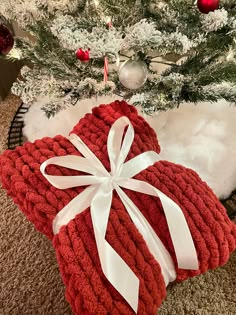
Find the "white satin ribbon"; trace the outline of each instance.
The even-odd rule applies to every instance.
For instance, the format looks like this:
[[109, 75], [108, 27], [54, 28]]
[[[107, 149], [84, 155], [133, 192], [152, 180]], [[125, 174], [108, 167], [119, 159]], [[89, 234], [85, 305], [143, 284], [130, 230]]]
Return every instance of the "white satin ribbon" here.
[[[135, 225], [143, 237], [150, 251], [160, 265], [166, 285], [171, 281], [175, 281], [176, 273], [172, 258], [148, 222], [133, 202], [124, 192], [121, 187], [158, 197], [161, 201], [168, 225], [179, 268], [194, 270], [198, 269], [198, 261], [196, 251], [190, 231], [182, 211], [176, 203], [160, 191], [146, 182], [131, 178], [159, 160], [158, 153], [151, 151], [145, 152], [126, 162], [126, 158], [130, 150], [134, 137], [134, 129], [127, 117], [120, 117], [112, 126], [109, 133], [107, 146], [111, 169], [110, 174], [105, 168], [101, 162], [76, 134], [70, 135], [69, 139], [72, 143], [84, 157], [72, 155], [50, 158], [41, 165], [40, 170], [50, 183], [57, 188], [64, 189], [80, 186], [91, 185], [72, 200], [58, 213], [53, 222], [54, 235], [58, 233], [61, 226], [68, 224], [78, 214], [90, 207], [91, 215], [97, 247], [102, 269], [105, 275], [110, 282], [125, 299], [137, 314], [139, 294], [139, 279], [124, 261], [105, 239], [112, 199], [113, 189], [115, 189]], [[91, 174], [82, 176], [56, 176], [46, 174], [45, 169], [50, 164], [61, 166]], [[123, 139], [124, 131], [128, 125], [128, 128]]]

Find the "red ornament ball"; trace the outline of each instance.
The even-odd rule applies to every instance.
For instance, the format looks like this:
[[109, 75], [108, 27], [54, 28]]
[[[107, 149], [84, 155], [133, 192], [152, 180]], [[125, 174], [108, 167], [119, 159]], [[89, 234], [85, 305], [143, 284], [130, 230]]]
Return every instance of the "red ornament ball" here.
[[218, 0], [198, 0], [197, 3], [198, 8], [201, 13], [207, 14], [211, 11], [214, 11], [218, 9], [219, 7], [219, 5], [220, 1]]
[[79, 48], [76, 53], [76, 55], [77, 59], [78, 59], [83, 62], [88, 62], [90, 59], [90, 54], [89, 56], [90, 49], [84, 51], [82, 48]]
[[5, 55], [9, 53], [12, 48], [13, 48], [14, 42], [13, 34], [11, 32], [7, 27], [2, 24], [0, 24], [0, 54], [1, 54]]

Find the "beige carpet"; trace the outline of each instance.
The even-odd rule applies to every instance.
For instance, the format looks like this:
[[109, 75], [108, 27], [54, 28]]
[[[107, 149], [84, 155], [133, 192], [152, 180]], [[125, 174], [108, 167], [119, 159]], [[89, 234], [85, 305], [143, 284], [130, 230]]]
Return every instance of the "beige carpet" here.
[[[33, 227], [20, 212], [10, 199], [6, 195], [4, 191], [0, 189], [0, 283], [1, 287], [0, 292], [0, 315], [72, 315], [71, 311], [64, 297], [64, 288], [59, 273], [53, 249], [49, 241], [42, 235], [35, 231]], [[227, 315], [236, 314], [236, 252], [231, 258], [227, 265], [223, 267], [196, 278], [184, 282], [184, 283], [171, 285], [168, 290], [168, 295], [158, 314], [163, 315], [179, 315], [186, 314], [193, 315], [198, 314]], [[6, 148], [7, 135], [9, 126], [16, 110], [20, 103], [16, 97], [10, 96], [4, 102], [0, 102], [0, 152]]]

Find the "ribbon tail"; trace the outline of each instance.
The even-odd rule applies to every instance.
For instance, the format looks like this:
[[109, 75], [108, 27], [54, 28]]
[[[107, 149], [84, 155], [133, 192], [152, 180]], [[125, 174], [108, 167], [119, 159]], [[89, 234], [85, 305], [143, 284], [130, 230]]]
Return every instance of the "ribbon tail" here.
[[181, 209], [174, 201], [159, 190], [151, 185], [145, 182], [134, 179], [120, 179], [119, 184], [120, 186], [134, 191], [143, 193], [154, 196], [160, 198], [163, 208], [168, 225], [169, 230], [174, 248], [179, 268], [193, 270], [197, 270], [199, 267], [198, 259], [196, 249], [187, 222], [183, 213]]
[[[178, 205], [172, 200], [165, 195], [160, 191], [157, 191], [163, 207], [170, 232], [172, 236], [172, 242], [176, 253], [176, 257], [178, 262], [178, 267], [183, 269], [198, 270], [199, 266], [196, 249], [186, 220], [182, 211]], [[174, 209], [170, 211], [169, 209]]]
[[146, 219], [133, 202], [117, 184], [116, 189], [118, 194], [130, 216], [133, 222], [137, 228], [144, 239], [150, 251], [156, 260], [159, 264], [161, 268], [163, 277], [166, 285], [167, 286], [169, 282], [173, 282], [176, 278], [175, 266], [169, 253], [166, 249], [162, 242]]
[[103, 239], [97, 230], [95, 233], [99, 256], [102, 268], [104, 274], [109, 281], [128, 303], [131, 306], [136, 314], [138, 309], [139, 293], [139, 280], [138, 278], [125, 262], [110, 245], [104, 238]]
[[108, 181], [99, 187], [99, 188], [91, 203], [91, 214], [97, 247], [101, 265], [104, 274], [109, 281], [114, 287], [123, 297], [128, 303], [137, 314], [139, 295], [139, 279], [125, 262], [118, 254], [110, 245], [105, 239], [106, 231], [108, 222], [112, 199], [112, 190], [113, 192], [112, 184]]

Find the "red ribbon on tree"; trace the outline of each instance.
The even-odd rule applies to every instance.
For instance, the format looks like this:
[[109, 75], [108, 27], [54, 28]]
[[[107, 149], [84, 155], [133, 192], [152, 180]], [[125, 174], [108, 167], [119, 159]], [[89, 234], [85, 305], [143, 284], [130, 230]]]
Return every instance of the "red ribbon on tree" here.
[[[106, 84], [108, 77], [108, 65], [109, 65], [108, 61], [108, 57], [106, 55], [104, 58], [104, 83]], [[107, 26], [110, 30], [113, 26], [111, 20], [110, 16], [109, 18], [108, 16], [106, 20]]]
[[104, 58], [104, 83], [108, 82], [107, 81], [108, 75], [108, 59], [106, 55]]

